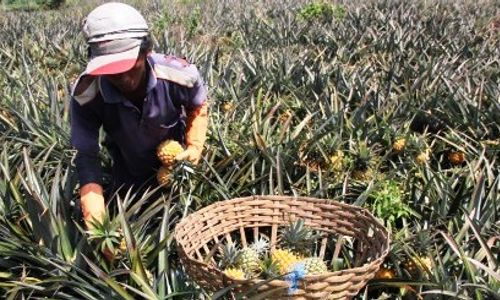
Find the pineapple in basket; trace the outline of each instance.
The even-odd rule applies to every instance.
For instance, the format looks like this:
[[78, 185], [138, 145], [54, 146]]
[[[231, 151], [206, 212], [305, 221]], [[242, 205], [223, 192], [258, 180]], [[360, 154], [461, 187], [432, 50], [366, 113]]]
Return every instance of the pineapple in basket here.
[[306, 257], [310, 256], [312, 251], [312, 247], [317, 239], [317, 236], [313, 233], [311, 229], [306, 227], [303, 220], [298, 220], [281, 230], [279, 246], [282, 248], [271, 251], [271, 257], [278, 267], [281, 275], [288, 273], [295, 263], [302, 261]]
[[307, 257], [309, 258], [305, 258], [302, 262], [304, 265], [305, 274], [308, 275], [320, 275], [325, 273], [329, 271], [328, 270], [326, 263], [321, 258], [317, 257]]
[[254, 275], [260, 271], [261, 256], [262, 258], [264, 254], [266, 254], [269, 248], [269, 244], [268, 240], [264, 238], [260, 238], [260, 239], [256, 241], [248, 247], [243, 248], [239, 257], [237, 261], [237, 265], [248, 275]]
[[242, 254], [241, 250], [232, 242], [231, 242], [223, 246], [221, 257], [219, 261], [219, 268], [223, 270], [224, 274], [233, 279], [242, 280], [247, 278], [247, 275], [244, 270], [243, 271], [239, 265], [238, 267], [238, 262]]

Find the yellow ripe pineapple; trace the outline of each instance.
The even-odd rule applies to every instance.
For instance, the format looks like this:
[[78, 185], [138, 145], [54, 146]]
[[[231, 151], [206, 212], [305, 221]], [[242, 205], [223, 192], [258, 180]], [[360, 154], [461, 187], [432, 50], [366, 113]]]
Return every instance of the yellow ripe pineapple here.
[[121, 253], [125, 253], [127, 249], [127, 246], [125, 238], [122, 238], [120, 242], [119, 248], [121, 252]]
[[422, 165], [426, 163], [429, 159], [430, 151], [431, 150], [427, 149], [418, 154], [415, 158], [416, 163], [420, 165]]
[[222, 110], [227, 113], [230, 112], [232, 112], [234, 109], [234, 104], [231, 102], [225, 102], [222, 106]]
[[396, 139], [393, 144], [392, 147], [394, 153], [400, 153], [404, 150], [406, 143], [406, 139], [404, 138], [398, 138], [400, 139]]
[[302, 261], [304, 264], [304, 268], [306, 275], [319, 275], [328, 272], [328, 269], [326, 264], [321, 258], [317, 257], [311, 257], [307, 258]]
[[404, 264], [405, 270], [406, 268], [409, 273], [414, 273], [419, 269], [425, 271], [432, 271], [432, 261], [429, 257], [423, 256], [416, 256], [412, 258], [407, 260]]
[[395, 278], [395, 272], [391, 269], [383, 267], [382, 267], [376, 272], [375, 277], [377, 279], [390, 279]]
[[280, 243], [281, 249], [278, 249], [271, 252], [271, 257], [279, 267], [281, 274], [287, 273], [292, 265], [300, 261], [305, 257], [310, 256], [312, 247], [317, 239], [317, 235], [314, 235], [311, 229], [305, 226], [304, 220], [299, 219], [281, 230], [281, 238]]
[[224, 269], [224, 274], [233, 279], [239, 280], [243, 280], [247, 278], [246, 277], [245, 273], [242, 269], [238, 268], [229, 268], [225, 270]]
[[293, 265], [301, 260], [301, 258], [293, 253], [293, 252], [287, 249], [276, 249], [271, 251], [271, 257], [272, 261], [276, 263], [276, 265], [279, 269], [280, 275], [283, 275], [287, 273]]
[[465, 160], [465, 154], [461, 151], [452, 151], [448, 153], [448, 160], [454, 165], [461, 165]]
[[337, 172], [342, 171], [343, 164], [344, 160], [344, 155], [342, 151], [341, 150], [337, 150], [334, 154], [329, 157], [329, 161], [330, 163], [329, 165], [332, 170]]
[[157, 155], [159, 159], [163, 164], [165, 166], [172, 166], [175, 161], [175, 157], [180, 153], [184, 151], [184, 149], [181, 144], [174, 140], [166, 140], [160, 144], [157, 148]]
[[157, 172], [157, 179], [158, 183], [162, 186], [165, 186], [169, 184], [171, 180], [171, 169], [167, 167], [163, 166], [161, 166]]

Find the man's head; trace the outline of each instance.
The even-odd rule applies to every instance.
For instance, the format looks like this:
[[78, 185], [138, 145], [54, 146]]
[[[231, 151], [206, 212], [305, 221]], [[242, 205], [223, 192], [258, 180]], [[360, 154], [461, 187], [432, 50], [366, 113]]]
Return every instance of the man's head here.
[[111, 2], [102, 5], [94, 9], [87, 17], [84, 22], [83, 31], [89, 47], [89, 54], [90, 60], [87, 66], [86, 73], [90, 75], [112, 75], [125, 73], [135, 67], [139, 58], [145, 57], [147, 53], [151, 51], [152, 47], [151, 41], [149, 37], [148, 26], [145, 20], [137, 10], [127, 4]]

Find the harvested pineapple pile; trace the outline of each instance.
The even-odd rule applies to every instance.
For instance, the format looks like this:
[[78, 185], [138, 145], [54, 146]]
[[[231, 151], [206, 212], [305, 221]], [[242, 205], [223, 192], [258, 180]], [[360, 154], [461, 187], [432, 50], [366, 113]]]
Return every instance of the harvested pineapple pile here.
[[297, 220], [281, 230], [277, 245], [272, 250], [268, 238], [262, 237], [247, 247], [241, 249], [234, 243], [225, 244], [221, 252], [219, 263], [219, 268], [224, 270], [224, 274], [233, 279], [240, 280], [257, 278], [266, 279], [270, 279], [279, 278], [299, 269], [306, 275], [319, 275], [328, 272], [328, 268], [326, 263], [322, 258], [315, 256], [314, 246], [318, 240], [318, 236], [312, 229], [305, 226], [303, 220]]
[[165, 186], [170, 184], [171, 180], [171, 175], [177, 154], [181, 153], [185, 149], [177, 141], [173, 140], [166, 140], [159, 145], [158, 144], [157, 151], [157, 155], [162, 164], [157, 173], [157, 178], [158, 182], [161, 186]]

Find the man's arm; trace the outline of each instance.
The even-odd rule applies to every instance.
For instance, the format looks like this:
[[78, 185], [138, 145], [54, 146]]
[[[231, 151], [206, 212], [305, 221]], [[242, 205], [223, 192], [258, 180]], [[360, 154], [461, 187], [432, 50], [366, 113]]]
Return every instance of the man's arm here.
[[101, 222], [105, 212], [104, 205], [103, 189], [101, 185], [102, 175], [99, 158], [99, 146], [98, 142], [99, 136], [99, 129], [101, 126], [101, 120], [92, 110], [89, 104], [80, 104], [77, 99], [83, 93], [85, 93], [85, 89], [81, 89], [82, 85], [89, 87], [89, 81], [82, 84], [79, 82], [75, 88], [71, 102], [71, 143], [77, 152], [75, 160], [78, 177], [80, 184], [80, 195], [82, 214], [88, 228], [92, 228], [92, 223], [95, 219]]
[[202, 154], [203, 148], [206, 138], [207, 129], [208, 125], [208, 102], [204, 101], [202, 105], [194, 108], [194, 109], [187, 112], [186, 136], [186, 150], [176, 156], [176, 160], [188, 160], [196, 164], [198, 163], [200, 159]]

